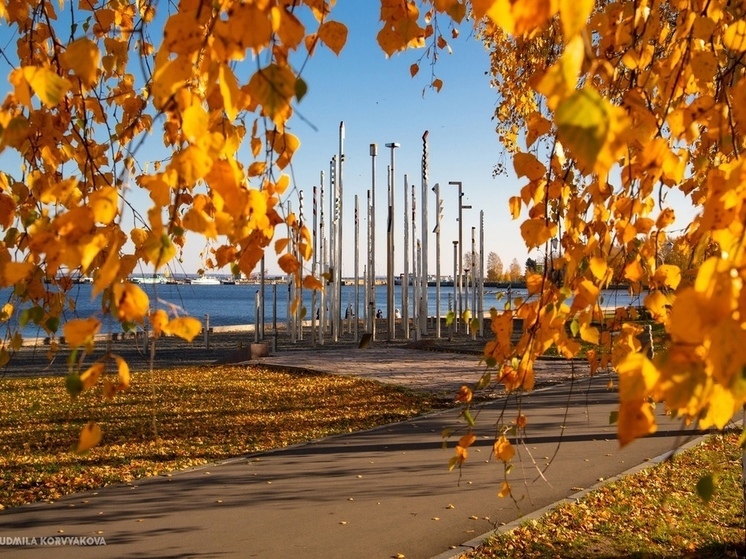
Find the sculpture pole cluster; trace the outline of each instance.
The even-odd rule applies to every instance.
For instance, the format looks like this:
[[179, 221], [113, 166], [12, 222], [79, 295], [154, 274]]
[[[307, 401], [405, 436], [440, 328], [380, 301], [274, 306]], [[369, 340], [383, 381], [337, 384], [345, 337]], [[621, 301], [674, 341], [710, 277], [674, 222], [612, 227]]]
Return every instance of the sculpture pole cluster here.
[[[313, 257], [310, 271], [327, 286], [317, 299], [315, 292], [311, 300], [311, 314], [312, 341], [323, 345], [326, 339], [337, 342], [342, 332], [344, 314], [348, 331], [353, 332], [356, 340], [360, 338], [358, 315], [361, 306], [359, 284], [363, 283], [363, 329], [374, 342], [376, 338], [376, 321], [378, 309], [376, 301], [376, 161], [379, 145], [370, 143], [371, 169], [371, 186], [367, 193], [367, 257], [360, 277], [360, 217], [358, 196], [354, 196], [354, 304], [342, 301], [344, 190], [344, 121], [339, 126], [339, 150], [331, 159], [329, 169], [329, 204], [330, 226], [326, 223], [324, 209], [326, 189], [324, 171], [320, 173], [320, 185], [313, 187]], [[429, 187], [428, 131], [422, 135], [420, 226], [418, 239], [416, 187], [404, 174], [403, 265], [401, 303], [402, 332], [406, 340], [410, 337], [410, 329], [416, 341], [428, 333], [429, 283], [428, 238], [430, 234], [428, 219], [428, 190], [434, 191], [437, 211], [434, 226], [436, 259], [435, 268], [435, 337], [441, 337], [441, 225], [443, 217], [443, 203], [439, 184]], [[458, 186], [458, 206], [459, 240], [454, 242], [453, 302], [456, 316], [454, 323], [457, 332], [470, 305], [479, 318], [479, 333], [483, 333], [484, 212], [480, 212], [480, 241], [478, 254], [476, 248], [476, 228], [472, 227], [472, 244], [468, 268], [464, 270], [463, 247], [463, 210], [472, 208], [463, 204], [462, 181], [450, 181], [449, 185]], [[395, 251], [395, 207], [396, 183], [395, 150], [400, 147], [400, 143], [391, 142], [384, 144], [390, 151], [390, 162], [387, 169], [387, 210], [386, 315], [388, 340], [396, 339], [396, 320], [394, 259]], [[292, 333], [301, 340], [303, 333], [301, 327]], [[464, 325], [468, 333], [471, 325], [468, 320]], [[469, 287], [473, 292], [469, 302]]]

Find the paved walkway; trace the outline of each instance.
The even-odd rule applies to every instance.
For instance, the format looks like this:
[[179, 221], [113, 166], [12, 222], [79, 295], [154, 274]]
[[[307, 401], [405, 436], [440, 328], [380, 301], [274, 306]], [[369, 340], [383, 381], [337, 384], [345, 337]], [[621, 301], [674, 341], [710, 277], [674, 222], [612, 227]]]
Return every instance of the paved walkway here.
[[[516, 400], [497, 399], [487, 403], [478, 415], [478, 441], [470, 450], [469, 460], [461, 473], [446, 468], [457, 434], [444, 451], [440, 434], [445, 427], [463, 426], [454, 410], [360, 433], [328, 438], [285, 450], [238, 458], [219, 464], [70, 496], [52, 504], [40, 503], [0, 512], [0, 537], [105, 537], [107, 547], [0, 547], [0, 554], [16, 557], [180, 557], [339, 558], [388, 558], [402, 554], [408, 559], [453, 556], [459, 546], [499, 526], [557, 502], [685, 443], [678, 425], [661, 418], [660, 433], [619, 450], [608, 414], [615, 408], [616, 394], [607, 389], [608, 378], [557, 383], [523, 398], [522, 406], [529, 418], [528, 439], [519, 448], [510, 477], [517, 503], [496, 497], [503, 478], [503, 467], [489, 459], [495, 424], [509, 422], [516, 416]], [[355, 374], [414, 387], [453, 390], [465, 382], [475, 382], [477, 358], [433, 352], [377, 349], [363, 350], [288, 353], [265, 359], [269, 363]], [[553, 375], [550, 366], [539, 375], [541, 383]], [[538, 473], [549, 465], [544, 481]]]

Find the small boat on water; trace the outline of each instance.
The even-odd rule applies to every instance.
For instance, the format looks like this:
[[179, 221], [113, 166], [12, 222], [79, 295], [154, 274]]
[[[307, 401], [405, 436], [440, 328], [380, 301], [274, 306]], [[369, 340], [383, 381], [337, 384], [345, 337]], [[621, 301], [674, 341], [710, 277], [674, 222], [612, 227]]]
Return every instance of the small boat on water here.
[[195, 285], [220, 285], [221, 281], [217, 278], [212, 276], [201, 276], [190, 280], [190, 284]]
[[134, 277], [130, 278], [130, 282], [138, 284], [166, 284], [168, 280], [165, 276], [155, 274], [151, 276]]

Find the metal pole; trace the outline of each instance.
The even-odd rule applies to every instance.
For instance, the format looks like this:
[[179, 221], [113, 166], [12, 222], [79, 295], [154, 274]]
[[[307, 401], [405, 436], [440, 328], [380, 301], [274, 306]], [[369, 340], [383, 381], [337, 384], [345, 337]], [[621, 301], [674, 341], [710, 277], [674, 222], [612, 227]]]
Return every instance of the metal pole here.
[[367, 257], [363, 272], [364, 282], [364, 306], [363, 304], [365, 331], [371, 333], [370, 313], [371, 278], [370, 269], [371, 239], [371, 192], [369, 188], [367, 191], [366, 213], [367, 225], [366, 229], [367, 239]]
[[421, 218], [422, 222], [421, 243], [422, 247], [421, 254], [421, 287], [420, 296], [421, 302], [419, 315], [422, 335], [427, 335], [428, 331], [428, 327], [427, 323], [429, 310], [428, 238], [429, 234], [428, 217], [428, 174], [429, 170], [428, 157], [428, 147], [427, 138], [430, 131], [425, 131], [422, 137], [423, 143], [422, 174], [422, 199]]
[[259, 317], [259, 339], [264, 340], [265, 334], [265, 328], [264, 324], [265, 320], [264, 306], [265, 296], [265, 258], [263, 254], [260, 263], [260, 273], [261, 279], [260, 284], [261, 296], [261, 313]]
[[463, 302], [461, 297], [462, 283], [462, 253], [461, 255], [462, 240], [462, 182], [458, 181], [450, 181], [448, 185], [453, 185], [458, 187], [458, 220], [459, 224], [458, 257], [458, 262], [454, 276], [454, 306], [456, 310], [456, 331], [458, 331], [458, 325], [463, 306]]
[[401, 146], [400, 144], [393, 142], [386, 144], [386, 148], [390, 148], [391, 157], [391, 161], [389, 173], [389, 203], [387, 233], [388, 246], [387, 255], [387, 308], [388, 340], [395, 340], [394, 299], [394, 212], [395, 206], [394, 202], [395, 184], [394, 178], [395, 176], [395, 149]]
[[[414, 325], [415, 340], [419, 341], [421, 338], [421, 330], [422, 332], [420, 317], [422, 296], [421, 289], [421, 285], [416, 283], [415, 286], [415, 302], [417, 306], [417, 310], [415, 314], [417, 318], [417, 320]], [[416, 277], [420, 277], [421, 273], [421, 261], [422, 249], [421, 242], [417, 239], [415, 258]]]
[[404, 339], [409, 339], [409, 252], [409, 235], [408, 198], [409, 192], [408, 177], [405, 173], [404, 178], [404, 217], [403, 221], [404, 229], [404, 246], [403, 269], [401, 288], [402, 320], [402, 324]]
[[[472, 299], [472, 309], [474, 313], [478, 313], [477, 304], [477, 273], [475, 269], [476, 267], [476, 243], [475, 236], [476, 228], [472, 226], [471, 231], [472, 235], [471, 244], [472, 245], [471, 252], [471, 269]], [[472, 325], [471, 327], [472, 339], [476, 339], [476, 330]]]
[[[318, 194], [317, 187], [313, 185], [312, 212], [312, 225], [313, 229], [312, 238], [313, 251], [312, 260], [312, 275], [317, 276], [318, 272], [317, 268], [318, 262], [318, 220], [317, 216]], [[317, 324], [316, 316], [317, 304], [317, 293], [315, 289], [311, 292], [311, 336], [312, 346], [316, 347], [316, 342], [317, 336], [316, 332]]]
[[[336, 265], [336, 292], [335, 297], [337, 301], [337, 312], [335, 315], [338, 325], [341, 314], [341, 308], [342, 300], [341, 296], [342, 286], [342, 261], [343, 229], [343, 182], [344, 152], [344, 147], [345, 131], [344, 122], [340, 122], [339, 131], [339, 144], [338, 173], [336, 179], [338, 198], [338, 213], [337, 241], [336, 248], [337, 252]], [[339, 328], [335, 331], [339, 332]]]
[[254, 342], [257, 343], [259, 342], [259, 338], [260, 322], [259, 315], [261, 307], [260, 302], [260, 293], [258, 289], [255, 293], [255, 312], [254, 335]]
[[484, 335], [484, 268], [485, 264], [484, 257], [484, 210], [480, 210], [480, 247], [479, 252], [480, 256], [479, 275], [479, 335], [481, 339]]
[[[304, 195], [303, 191], [299, 191], [299, 226], [296, 232], [297, 237], [296, 238], [295, 245], [297, 253], [297, 258], [300, 264], [300, 270], [303, 270], [303, 255], [300, 249], [301, 231], [304, 226]], [[295, 288], [299, 303], [297, 307], [298, 325], [298, 340], [303, 340], [303, 311], [304, 307], [303, 298], [303, 284], [294, 277]]]
[[421, 279], [419, 273], [418, 260], [419, 262], [417, 247], [419, 244], [416, 238], [416, 189], [414, 184], [412, 184], [411, 192], [412, 202], [412, 210], [411, 214], [412, 226], [412, 284], [413, 288], [412, 315], [412, 323], [415, 334], [415, 340], [420, 339], [418, 334], [420, 329], [419, 320], [420, 314], [419, 310], [420, 301], [419, 288]]
[[439, 184], [437, 182], [433, 188], [436, 195], [436, 224], [435, 228], [436, 238], [436, 316], [436, 338], [440, 339], [441, 335], [440, 313], [441, 293], [441, 280], [440, 259], [441, 242], [440, 225], [442, 210], [442, 202], [440, 196]]
[[375, 229], [376, 217], [376, 167], [377, 143], [370, 144], [372, 186], [371, 187], [371, 207], [370, 230], [370, 257], [369, 272], [371, 280], [369, 306], [369, 316], [370, 326], [368, 331], [372, 334], [372, 339], [375, 340], [376, 334], [376, 321], [375, 317], [376, 311], [376, 266], [375, 262], [376, 254]]
[[457, 284], [456, 279], [458, 271], [458, 249], [459, 241], [453, 241], [454, 256], [453, 285], [453, 305], [456, 315], [455, 320], [451, 322], [451, 326], [449, 331], [451, 338], [455, 326], [456, 326], [458, 318]]
[[320, 171], [320, 197], [319, 201], [320, 213], [319, 236], [320, 244], [321, 268], [320, 266], [321, 275], [320, 279], [323, 285], [320, 296], [319, 325], [319, 343], [323, 346], [326, 324], [326, 292], [327, 284], [323, 275], [327, 273], [327, 243], [325, 237], [324, 200], [324, 172]]
[[354, 241], [355, 245], [354, 262], [354, 276], [355, 286], [354, 291], [355, 305], [355, 309], [352, 314], [352, 318], [354, 322], [354, 338], [357, 342], [359, 338], [358, 323], [359, 303], [359, 214], [358, 197], [357, 193], [354, 197]]
[[276, 351], [277, 349], [277, 339], [278, 335], [277, 320], [277, 284], [276, 280], [273, 284], [273, 324], [274, 342], [274, 346], [273, 350]]
[[339, 303], [337, 299], [337, 254], [336, 245], [338, 241], [337, 229], [338, 225], [339, 217], [338, 194], [336, 184], [336, 172], [337, 168], [336, 155], [332, 157], [330, 164], [330, 212], [332, 223], [331, 227], [329, 253], [330, 268], [329, 269], [331, 285], [330, 302], [330, 334], [333, 342], [337, 342], [339, 333]]

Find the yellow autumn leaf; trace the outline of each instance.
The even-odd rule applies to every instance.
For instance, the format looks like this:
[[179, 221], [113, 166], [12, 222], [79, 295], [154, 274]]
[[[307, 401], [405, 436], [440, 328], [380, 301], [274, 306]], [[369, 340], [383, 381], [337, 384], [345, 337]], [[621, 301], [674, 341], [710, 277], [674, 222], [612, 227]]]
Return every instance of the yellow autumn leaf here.
[[202, 331], [202, 324], [198, 319], [191, 317], [181, 317], [171, 320], [163, 329], [164, 333], [170, 335], [174, 335], [190, 342]]
[[30, 87], [43, 103], [49, 107], [56, 107], [71, 87], [70, 82], [66, 79], [62, 78], [52, 70], [47, 68], [27, 66], [23, 68], [23, 75], [25, 79]]
[[290, 104], [295, 94], [296, 76], [288, 66], [276, 64], [272, 64], [257, 71], [251, 78], [246, 88], [247, 92], [256, 103], [260, 104], [268, 117], [279, 127], [283, 127], [292, 112]]
[[323, 290], [323, 284], [320, 280], [313, 276], [308, 275], [303, 278], [303, 287], [307, 289], [318, 290]]
[[2, 282], [3, 286], [10, 286], [25, 280], [33, 271], [35, 269], [35, 265], [30, 262], [11, 262], [4, 263], [2, 270]]
[[735, 399], [733, 392], [719, 384], [714, 384], [709, 399], [708, 405], [704, 414], [699, 421], [699, 427], [702, 429], [707, 429], [713, 426], [721, 431], [733, 418], [734, 414], [741, 408], [741, 403]]
[[659, 266], [653, 276], [653, 281], [659, 286], [668, 287], [675, 290], [678, 286], [681, 280], [681, 272], [678, 266], [674, 265], [666, 264]]
[[595, 4], [595, 0], [559, 0], [559, 10], [565, 43], [579, 33], [585, 26], [593, 10]]
[[176, 254], [176, 248], [170, 237], [165, 233], [159, 236], [154, 234], [148, 235], [147, 239], [142, 246], [148, 261], [158, 269], [167, 264]]
[[186, 140], [192, 143], [196, 143], [208, 133], [209, 119], [209, 115], [201, 103], [195, 102], [185, 109], [182, 114], [182, 131]]
[[476, 440], [476, 435], [472, 433], [468, 433], [460, 437], [458, 444], [460, 446], [463, 448], [467, 448], [471, 446]]
[[77, 348], [83, 345], [92, 345], [94, 336], [98, 333], [101, 327], [100, 321], [93, 317], [83, 319], [74, 319], [65, 323], [63, 327], [63, 331], [67, 344], [73, 348]]
[[92, 388], [95, 386], [104, 370], [104, 364], [100, 362], [95, 363], [80, 375], [80, 379], [83, 385], [84, 390]]
[[580, 328], [580, 336], [582, 340], [590, 344], [599, 345], [600, 335], [599, 330], [594, 326], [589, 326], [591, 325], [581, 323]]
[[599, 256], [595, 256], [590, 259], [589, 263], [589, 267], [594, 277], [600, 281], [604, 279], [606, 276], [608, 268], [608, 264], [605, 258]]
[[656, 432], [657, 426], [651, 406], [647, 400], [640, 399], [638, 400], [624, 401], [620, 404], [617, 422], [617, 434], [619, 442], [622, 447], [636, 439]]
[[293, 274], [297, 273], [300, 269], [300, 264], [295, 256], [291, 254], [286, 253], [281, 256], [278, 260], [278, 264], [283, 271], [288, 274]]
[[166, 311], [162, 309], [157, 309], [156, 311], [150, 314], [149, 320], [155, 337], [159, 337], [169, 320]]
[[512, 196], [509, 200], [509, 208], [512, 219], [516, 220], [520, 216], [521, 210], [521, 196]]
[[535, 88], [537, 92], [543, 94], [547, 100], [547, 105], [551, 110], [556, 110], [560, 102], [576, 91], [579, 77], [585, 57], [585, 49], [584, 42], [580, 36], [575, 36], [566, 46], [560, 59], [544, 73]]
[[626, 127], [624, 110], [614, 106], [593, 87], [587, 85], [560, 102], [556, 110], [555, 119], [558, 137], [564, 147], [569, 148], [584, 172], [605, 173], [617, 160], [624, 148], [624, 142], [619, 141], [619, 137]]
[[739, 19], [732, 23], [729, 24], [723, 36], [723, 43], [726, 47], [728, 49], [735, 52], [742, 52], [746, 51], [746, 21]]
[[95, 297], [114, 282], [121, 268], [121, 261], [119, 251], [119, 246], [118, 242], [109, 243], [107, 248], [108, 252], [105, 261], [98, 269], [95, 274], [92, 290], [92, 297]]
[[206, 151], [195, 145], [191, 145], [175, 154], [172, 160], [169, 164], [169, 169], [175, 171], [178, 177], [186, 184], [192, 186], [200, 179], [209, 173], [213, 163], [213, 159]]
[[513, 162], [515, 172], [518, 178], [525, 176], [530, 180], [538, 180], [544, 177], [546, 173], [546, 167], [531, 153], [519, 152], [514, 155]]
[[125, 359], [118, 355], [113, 355], [114, 358], [117, 365], [117, 373], [119, 384], [117, 387], [118, 390], [125, 390], [130, 387], [131, 378], [130, 369], [128, 364]]
[[233, 71], [226, 64], [220, 65], [218, 81], [220, 92], [222, 96], [225, 113], [229, 120], [233, 121], [238, 116], [239, 111], [243, 109], [243, 99], [244, 95], [239, 88]]
[[102, 432], [100, 426], [91, 420], [90, 422], [83, 427], [80, 433], [77, 449], [77, 453], [83, 453], [99, 444], [102, 438]]
[[215, 239], [217, 236], [217, 229], [215, 223], [206, 212], [192, 207], [187, 211], [182, 220], [182, 226], [186, 229], [200, 234], [209, 239]]
[[340, 22], [329, 20], [331, 21], [326, 21], [318, 28], [318, 38], [337, 55], [339, 55], [347, 40], [348, 31], [346, 26]]
[[511, 492], [511, 488], [510, 484], [506, 481], [503, 481], [501, 485], [501, 489], [498, 493], [498, 498], [503, 498], [509, 496]]
[[473, 6], [475, 15], [481, 12], [486, 15], [497, 25], [503, 28], [508, 34], [520, 36], [544, 25], [558, 10], [558, 0], [473, 0]]
[[100, 66], [100, 61], [101, 55], [97, 45], [88, 38], [83, 37], [68, 44], [66, 49], [61, 58], [65, 67], [71, 69], [74, 75], [87, 87], [91, 87], [96, 83]]
[[636, 352], [629, 352], [616, 366], [616, 370], [619, 377], [619, 397], [621, 402], [641, 400], [647, 398], [660, 378], [660, 373], [653, 363], [644, 354]]
[[288, 132], [283, 133], [276, 133], [272, 144], [273, 150], [279, 155], [275, 163], [279, 169], [284, 169], [290, 162], [294, 153], [300, 147], [300, 142], [298, 138]]
[[515, 454], [515, 450], [511, 443], [507, 439], [505, 435], [501, 435], [494, 444], [493, 447], [494, 454], [496, 458], [504, 462], [509, 462], [513, 458]]
[[116, 308], [117, 315], [120, 321], [143, 323], [145, 317], [148, 313], [149, 305], [149, 299], [146, 293], [137, 285], [130, 283], [115, 284], [112, 289], [113, 302]]
[[547, 220], [543, 218], [526, 219], [520, 226], [522, 236], [526, 244], [527, 248], [532, 249], [541, 246], [552, 238], [556, 231], [557, 226], [553, 223], [547, 223]]
[[113, 187], [106, 186], [95, 191], [89, 196], [89, 205], [93, 211], [94, 220], [105, 225], [110, 224], [115, 218], [118, 212], [118, 191]]
[[13, 304], [9, 303], [5, 303], [0, 311], [0, 323], [8, 321], [12, 315], [14, 310]]
[[650, 312], [653, 318], [657, 320], [662, 320], [668, 316], [668, 306], [670, 306], [670, 302], [667, 296], [659, 290], [653, 290], [644, 299], [643, 304]]
[[624, 270], [624, 276], [632, 282], [638, 282], [643, 278], [644, 272], [640, 263], [638, 260], [634, 260], [627, 265]]

